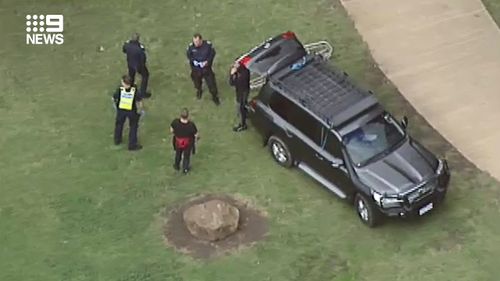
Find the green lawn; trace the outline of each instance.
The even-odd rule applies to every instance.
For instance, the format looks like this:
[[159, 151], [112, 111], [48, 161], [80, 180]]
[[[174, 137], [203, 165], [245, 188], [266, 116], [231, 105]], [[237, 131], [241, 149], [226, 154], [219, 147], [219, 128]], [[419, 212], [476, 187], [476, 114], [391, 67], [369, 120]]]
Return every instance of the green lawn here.
[[[0, 47], [2, 87], [0, 103], [0, 280], [11, 281], [99, 280], [134, 281], [170, 280], [203, 281], [237, 281], [424, 280], [498, 280], [500, 255], [499, 184], [470, 164], [426, 123], [399, 94], [374, 65], [367, 49], [337, 0], [234, 0], [228, 1], [162, 0], [146, 1], [2, 0], [0, 7], [0, 29], [3, 39]], [[447, 157], [454, 172], [447, 203], [431, 215], [417, 221], [390, 221], [380, 228], [368, 229], [359, 222], [354, 211], [302, 173], [278, 168], [262, 145], [254, 130], [235, 135], [230, 128], [235, 123], [233, 93], [226, 83], [226, 72], [231, 60], [267, 37], [289, 29], [295, 31], [304, 42], [326, 39], [335, 45], [334, 61], [365, 86], [375, 91], [386, 106], [398, 116], [408, 115], [414, 136], [440, 155]], [[270, 215], [270, 232], [267, 238], [250, 249], [209, 262], [196, 261], [165, 247], [162, 232], [165, 209], [182, 199], [199, 192], [236, 193], [253, 201]], [[131, 154], [123, 147], [117, 149], [112, 145], [113, 113], [109, 96], [126, 69], [121, 44], [134, 31], [141, 32], [149, 53], [149, 65], [154, 98], [147, 102], [148, 114], [141, 124], [140, 137], [144, 150]], [[196, 101], [184, 58], [186, 45], [197, 30], [212, 40], [217, 50], [216, 66], [223, 105], [217, 109], [205, 95], [204, 102]], [[183, 106], [189, 107], [203, 137], [193, 161], [193, 174], [183, 177], [171, 171], [172, 155], [167, 126]], [[60, 46], [25, 46], [24, 16], [31, 13], [62, 13], [65, 17], [65, 43]], [[105, 52], [96, 52], [98, 45], [104, 46]]]
[[500, 1], [498, 0], [482, 0], [483, 3], [487, 9], [490, 13], [493, 18], [497, 23], [497, 25], [500, 21]]

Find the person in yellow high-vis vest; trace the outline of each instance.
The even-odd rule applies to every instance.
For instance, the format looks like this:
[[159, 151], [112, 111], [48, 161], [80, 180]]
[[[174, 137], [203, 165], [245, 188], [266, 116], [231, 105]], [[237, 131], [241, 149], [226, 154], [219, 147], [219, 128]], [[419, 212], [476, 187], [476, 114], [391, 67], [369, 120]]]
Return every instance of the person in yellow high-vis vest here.
[[142, 101], [142, 97], [136, 86], [132, 84], [131, 78], [127, 75], [123, 75], [121, 82], [121, 86], [116, 91], [113, 96], [117, 111], [116, 116], [114, 136], [114, 143], [117, 145], [121, 144], [122, 140], [122, 133], [124, 124], [127, 118], [129, 121], [129, 140], [128, 149], [132, 151], [141, 149], [142, 147], [138, 142], [137, 134], [140, 115], [143, 109]]

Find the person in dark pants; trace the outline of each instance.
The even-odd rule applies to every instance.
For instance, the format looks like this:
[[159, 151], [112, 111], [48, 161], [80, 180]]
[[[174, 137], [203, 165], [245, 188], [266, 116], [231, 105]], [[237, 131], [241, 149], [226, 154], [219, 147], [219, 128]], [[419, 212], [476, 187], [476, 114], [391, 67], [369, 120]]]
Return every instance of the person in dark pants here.
[[180, 117], [173, 120], [171, 124], [170, 129], [171, 133], [173, 133], [173, 142], [175, 153], [175, 160], [173, 166], [175, 170], [180, 170], [180, 163], [182, 158], [182, 170], [184, 174], [188, 173], [190, 169], [190, 158], [196, 141], [199, 137], [197, 128], [194, 122], [190, 121], [189, 116], [189, 111], [185, 108], [181, 112]]
[[134, 33], [131, 38], [131, 39], [125, 42], [122, 48], [123, 53], [125, 53], [127, 57], [127, 60], [129, 76], [133, 85], [135, 79], [135, 75], [137, 71], [141, 76], [141, 81], [140, 92], [143, 97], [150, 97], [151, 95], [147, 90], [149, 78], [149, 72], [146, 66], [146, 56], [145, 49], [144, 45], [139, 42], [139, 33]]
[[230, 71], [229, 80], [229, 84], [235, 88], [236, 94], [236, 99], [238, 106], [238, 114], [240, 118], [240, 122], [237, 126], [233, 128], [233, 131], [238, 132], [242, 131], [247, 129], [246, 118], [247, 120], [247, 110], [246, 108], [248, 97], [250, 90], [250, 73], [248, 69], [243, 65], [236, 61], [233, 65]]
[[219, 105], [220, 103], [216, 81], [215, 74], [212, 69], [212, 66], [216, 53], [210, 41], [203, 40], [201, 35], [197, 33], [193, 36], [192, 43], [190, 43], [187, 49], [187, 56], [191, 69], [191, 78], [197, 92], [196, 95], [199, 100], [202, 96], [202, 80], [204, 79], [212, 96], [212, 99], [216, 105]]
[[121, 85], [112, 96], [116, 106], [116, 116], [114, 136], [114, 143], [117, 145], [121, 144], [122, 140], [122, 135], [124, 123], [128, 119], [130, 128], [128, 149], [132, 151], [139, 150], [143, 147], [138, 144], [137, 136], [138, 126], [140, 115], [137, 110], [142, 111], [143, 106], [142, 103], [142, 98], [135, 85], [132, 84], [131, 79], [127, 74], [122, 77]]

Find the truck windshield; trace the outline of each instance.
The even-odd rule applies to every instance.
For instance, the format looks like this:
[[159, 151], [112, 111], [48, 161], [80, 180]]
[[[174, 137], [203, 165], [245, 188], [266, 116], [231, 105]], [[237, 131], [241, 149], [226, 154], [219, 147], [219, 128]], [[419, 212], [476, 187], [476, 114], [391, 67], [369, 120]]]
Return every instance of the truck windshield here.
[[344, 142], [347, 152], [354, 163], [358, 166], [362, 165], [379, 156], [389, 152], [404, 139], [405, 135], [402, 129], [399, 127], [391, 116], [387, 114], [383, 114], [378, 116], [361, 127], [351, 132], [344, 136]]

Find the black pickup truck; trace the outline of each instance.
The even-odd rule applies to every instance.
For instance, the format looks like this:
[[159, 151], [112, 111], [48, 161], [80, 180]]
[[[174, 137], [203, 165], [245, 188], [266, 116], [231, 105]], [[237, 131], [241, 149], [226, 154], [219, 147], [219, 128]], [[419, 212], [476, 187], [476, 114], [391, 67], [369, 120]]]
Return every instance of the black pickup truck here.
[[258, 95], [249, 102], [248, 108], [252, 124], [262, 135], [274, 159], [282, 166], [299, 168], [341, 198], [353, 204], [362, 222], [372, 227], [379, 223], [383, 215], [404, 217], [424, 215], [441, 203], [447, 191], [450, 175], [446, 160], [438, 158], [411, 137], [406, 130], [409, 120], [405, 117], [399, 122], [383, 108], [371, 91], [364, 90], [354, 84], [346, 73], [338, 69], [321, 55], [309, 52], [292, 32], [286, 32], [267, 40], [244, 55], [239, 59], [261, 83]]

